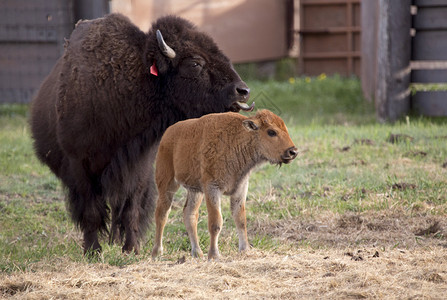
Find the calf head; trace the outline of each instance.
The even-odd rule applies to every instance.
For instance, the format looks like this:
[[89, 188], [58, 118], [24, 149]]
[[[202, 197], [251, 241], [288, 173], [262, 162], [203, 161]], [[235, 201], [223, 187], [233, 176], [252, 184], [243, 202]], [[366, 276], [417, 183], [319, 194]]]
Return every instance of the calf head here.
[[281, 165], [282, 163], [289, 164], [297, 155], [297, 150], [290, 137], [287, 129], [282, 119], [278, 116], [267, 110], [260, 110], [255, 116], [243, 121], [243, 125], [250, 133], [255, 135], [256, 137], [258, 152], [262, 159], [268, 160], [271, 164], [277, 164]]

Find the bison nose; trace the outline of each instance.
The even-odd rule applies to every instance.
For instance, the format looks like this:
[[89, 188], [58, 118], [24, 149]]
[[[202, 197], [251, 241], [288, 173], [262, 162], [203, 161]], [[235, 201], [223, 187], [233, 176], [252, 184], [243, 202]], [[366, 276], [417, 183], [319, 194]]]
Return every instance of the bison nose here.
[[250, 89], [244, 84], [236, 87], [236, 92], [239, 96], [243, 96], [245, 99], [250, 93]]
[[297, 156], [298, 152], [298, 151], [296, 147], [292, 147], [288, 149], [287, 149], [285, 153], [285, 157], [287, 157], [291, 159], [293, 159]]

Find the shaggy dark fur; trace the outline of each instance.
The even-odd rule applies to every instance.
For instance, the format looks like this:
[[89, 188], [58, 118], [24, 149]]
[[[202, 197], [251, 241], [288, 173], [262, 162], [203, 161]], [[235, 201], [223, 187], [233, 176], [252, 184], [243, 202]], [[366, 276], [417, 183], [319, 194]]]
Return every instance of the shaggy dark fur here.
[[[248, 101], [249, 89], [234, 70], [229, 60], [218, 48], [210, 37], [198, 31], [190, 22], [172, 15], [157, 20], [146, 35], [123, 16], [116, 13], [103, 18], [79, 23], [66, 44], [64, 53], [42, 85], [32, 105], [31, 124], [35, 149], [38, 156], [62, 181], [67, 188], [68, 207], [73, 220], [79, 225], [84, 235], [84, 251], [100, 251], [101, 247], [98, 241], [98, 232], [108, 232], [109, 213], [112, 217], [111, 241], [126, 239], [122, 251], [138, 251], [140, 241], [152, 219], [156, 191], [153, 178], [153, 163], [159, 140], [167, 127], [178, 121], [211, 113], [240, 109], [235, 101]], [[156, 37], [157, 28], [161, 31], [166, 42], [177, 53], [174, 59], [166, 57], [160, 50]], [[158, 76], [151, 75], [149, 70], [154, 61], [158, 70]]]

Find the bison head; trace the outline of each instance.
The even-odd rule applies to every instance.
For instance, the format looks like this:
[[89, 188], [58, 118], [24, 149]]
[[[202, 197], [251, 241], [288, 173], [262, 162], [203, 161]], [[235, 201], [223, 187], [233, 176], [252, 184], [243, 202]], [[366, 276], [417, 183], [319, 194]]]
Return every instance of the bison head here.
[[146, 45], [146, 68], [157, 68], [158, 73], [154, 79], [161, 88], [159, 90], [166, 94], [163, 98], [171, 103], [163, 103], [173, 106], [187, 118], [197, 117], [208, 113], [245, 110], [249, 111], [253, 109], [254, 102], [250, 107], [247, 103], [250, 95], [250, 90], [234, 69], [230, 61], [219, 49], [213, 40], [206, 34], [199, 31], [190, 22], [176, 16], [169, 16], [158, 19], [149, 30]]
[[294, 145], [290, 137], [287, 129], [282, 119], [268, 110], [260, 110], [255, 116], [243, 121], [243, 126], [256, 137], [258, 153], [262, 158], [274, 164], [290, 163], [297, 155], [297, 149]]

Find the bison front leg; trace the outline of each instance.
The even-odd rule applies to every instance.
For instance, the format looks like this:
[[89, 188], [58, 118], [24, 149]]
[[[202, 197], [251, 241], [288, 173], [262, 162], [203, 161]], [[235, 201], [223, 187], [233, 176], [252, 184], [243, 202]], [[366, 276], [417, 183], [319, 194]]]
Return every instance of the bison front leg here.
[[197, 231], [197, 225], [199, 213], [199, 209], [203, 198], [203, 193], [191, 190], [188, 190], [187, 199], [183, 211], [183, 218], [188, 235], [190, 240], [191, 246], [191, 255], [194, 257], [198, 257], [203, 258], [203, 253], [200, 248], [198, 236]]
[[246, 197], [248, 189], [248, 176], [245, 181], [243, 181], [235, 193], [231, 197], [231, 210], [234, 221], [236, 226], [239, 239], [239, 250], [240, 252], [248, 250], [249, 248], [246, 225], [246, 218], [245, 205]]
[[210, 235], [210, 246], [208, 254], [208, 259], [219, 259], [218, 241], [218, 237], [222, 228], [223, 222], [221, 211], [221, 192], [216, 188], [211, 188], [206, 194], [206, 202], [208, 214], [208, 227]]

